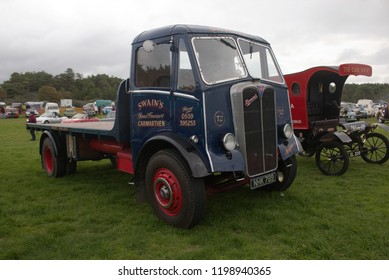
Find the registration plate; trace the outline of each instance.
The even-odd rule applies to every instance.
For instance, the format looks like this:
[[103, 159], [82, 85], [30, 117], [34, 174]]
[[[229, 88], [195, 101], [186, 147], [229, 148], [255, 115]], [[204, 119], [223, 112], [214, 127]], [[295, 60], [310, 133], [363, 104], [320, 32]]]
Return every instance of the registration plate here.
[[250, 183], [250, 187], [251, 189], [255, 189], [272, 183], [276, 182], [276, 172], [272, 172], [252, 179], [251, 179]]
[[349, 152], [349, 158], [358, 157], [356, 156], [361, 156], [361, 151], [357, 150], [358, 151]]

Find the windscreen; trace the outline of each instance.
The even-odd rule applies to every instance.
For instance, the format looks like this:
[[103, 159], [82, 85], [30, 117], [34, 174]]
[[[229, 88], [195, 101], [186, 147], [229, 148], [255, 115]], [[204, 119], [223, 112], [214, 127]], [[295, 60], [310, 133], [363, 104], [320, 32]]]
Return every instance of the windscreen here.
[[243, 58], [248, 70], [249, 74], [254, 78], [272, 81], [278, 83], [284, 83], [282, 75], [277, 64], [274, 56], [270, 49], [266, 46], [250, 41], [239, 39], [238, 42], [243, 55]]
[[205, 83], [210, 84], [237, 79], [247, 76], [247, 72], [246, 72], [239, 55], [235, 41], [231, 38], [227, 37], [197, 37], [192, 40], [197, 60], [202, 77]]

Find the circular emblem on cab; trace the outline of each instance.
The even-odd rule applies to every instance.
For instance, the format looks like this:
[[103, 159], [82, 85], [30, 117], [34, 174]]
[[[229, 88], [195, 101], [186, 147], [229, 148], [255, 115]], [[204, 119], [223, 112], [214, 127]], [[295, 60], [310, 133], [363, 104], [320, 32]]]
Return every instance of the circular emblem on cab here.
[[223, 112], [219, 111], [217, 111], [214, 116], [214, 120], [216, 124], [216, 125], [221, 126], [223, 125], [225, 121], [224, 114]]

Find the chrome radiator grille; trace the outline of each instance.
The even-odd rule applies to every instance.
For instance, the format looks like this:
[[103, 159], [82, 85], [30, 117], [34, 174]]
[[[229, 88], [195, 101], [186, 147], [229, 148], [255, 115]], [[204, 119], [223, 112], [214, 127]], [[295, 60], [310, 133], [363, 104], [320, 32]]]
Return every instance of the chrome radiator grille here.
[[234, 122], [237, 136], [240, 147], [245, 156], [246, 162], [247, 175], [251, 177], [277, 169], [277, 139], [275, 105], [275, 93], [273, 88], [259, 85], [248, 85], [234, 87], [231, 92], [234, 114]]

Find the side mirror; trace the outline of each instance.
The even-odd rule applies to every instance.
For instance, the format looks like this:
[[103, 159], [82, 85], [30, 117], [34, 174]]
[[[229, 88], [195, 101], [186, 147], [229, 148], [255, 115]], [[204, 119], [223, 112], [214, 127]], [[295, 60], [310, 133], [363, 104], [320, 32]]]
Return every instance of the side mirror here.
[[144, 40], [143, 47], [144, 51], [149, 52], [147, 53], [151, 53], [154, 49], [156, 44], [152, 41], [150, 40], [146, 40], [145, 42]]
[[126, 93], [129, 93], [130, 91], [130, 79], [126, 79], [124, 82], [125, 89]]

